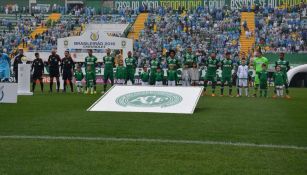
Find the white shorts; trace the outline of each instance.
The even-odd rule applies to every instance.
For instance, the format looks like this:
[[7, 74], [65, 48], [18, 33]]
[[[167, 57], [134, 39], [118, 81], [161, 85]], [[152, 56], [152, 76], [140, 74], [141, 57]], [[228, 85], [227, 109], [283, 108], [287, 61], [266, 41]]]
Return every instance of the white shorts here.
[[190, 86], [191, 84], [189, 80], [183, 80], [182, 82], [182, 86]]
[[82, 87], [83, 86], [82, 81], [76, 81], [76, 86], [78, 87]]
[[279, 90], [281, 90], [285, 87], [282, 85], [280, 86], [276, 86], [275, 88]]
[[163, 82], [161, 81], [156, 81], [155, 84], [155, 86], [162, 86], [163, 84]]
[[248, 85], [248, 80], [246, 79], [239, 79], [239, 87], [247, 87]]
[[176, 81], [168, 81], [168, 86], [176, 86]]

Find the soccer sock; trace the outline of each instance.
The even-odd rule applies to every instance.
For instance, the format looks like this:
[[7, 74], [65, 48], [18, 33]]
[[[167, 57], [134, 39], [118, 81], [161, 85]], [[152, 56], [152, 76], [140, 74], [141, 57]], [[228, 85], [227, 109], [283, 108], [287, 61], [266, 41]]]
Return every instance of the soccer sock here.
[[208, 81], [204, 81], [204, 92], [206, 92], [206, 88], [207, 88]]
[[77, 92], [80, 93], [80, 88], [81, 87], [77, 86]]
[[285, 85], [286, 95], [288, 95], [289, 94], [288, 85], [286, 82]]
[[216, 83], [214, 81], [212, 84], [212, 93], [214, 94], [215, 93]]
[[241, 97], [242, 93], [242, 88], [240, 86], [239, 90], [239, 94]]
[[229, 95], [232, 95], [232, 86], [229, 86]]
[[262, 97], [263, 90], [260, 90], [260, 97]]
[[70, 88], [71, 88], [71, 92], [73, 92], [73, 84], [71, 80], [69, 80]]
[[276, 90], [277, 96], [280, 96], [280, 90], [278, 89]]
[[239, 87], [237, 87], [237, 94], [239, 94]]
[[57, 80], [57, 93], [59, 91], [60, 87], [60, 82], [58, 78]]
[[93, 83], [94, 91], [96, 91], [96, 80], [94, 80]]
[[264, 97], [267, 97], [267, 89], [265, 89], [264, 92]]
[[37, 82], [33, 82], [32, 85], [32, 92], [34, 92], [36, 83]]
[[247, 97], [248, 95], [248, 89], [249, 88], [245, 87], [245, 93]]
[[221, 95], [223, 95], [224, 89], [224, 83], [222, 83], [221, 86]]
[[91, 95], [93, 92], [94, 88], [92, 86], [91, 89]]
[[50, 90], [52, 93], [53, 85], [53, 79], [51, 79], [50, 82]]
[[107, 85], [108, 84], [104, 84], [104, 91], [106, 91]]
[[283, 96], [283, 89], [280, 89], [280, 96]]
[[43, 93], [44, 89], [44, 86], [42, 80], [40, 82], [41, 90]]
[[65, 92], [66, 90], [67, 82], [68, 81], [64, 80], [64, 87], [63, 91]]

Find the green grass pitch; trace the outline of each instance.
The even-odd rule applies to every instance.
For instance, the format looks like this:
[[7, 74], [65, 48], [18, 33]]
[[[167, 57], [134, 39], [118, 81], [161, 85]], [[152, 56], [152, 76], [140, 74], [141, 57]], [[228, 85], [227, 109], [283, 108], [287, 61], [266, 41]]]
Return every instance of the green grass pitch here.
[[[101, 95], [96, 95], [44, 93], [37, 92], [34, 96], [18, 96], [18, 104], [0, 104], [0, 175], [13, 175], [72, 174], [76, 175], [91, 174], [138, 174], [142, 175], [147, 174], [237, 174], [271, 174], [302, 175], [307, 173], [307, 89], [290, 89], [292, 99], [250, 98], [211, 97], [207, 96], [201, 97], [193, 115], [140, 113], [87, 112], [86, 109], [92, 105]], [[259, 145], [265, 144], [298, 146], [305, 149], [297, 149], [273, 147], [269, 148], [265, 147], [216, 144], [164, 143], [156, 142], [88, 140], [38, 139], [5, 138], [2, 136], [48, 136], [52, 138], [56, 136], [91, 138], [133, 138], [171, 140], [214, 141], [220, 142], [247, 143]]]

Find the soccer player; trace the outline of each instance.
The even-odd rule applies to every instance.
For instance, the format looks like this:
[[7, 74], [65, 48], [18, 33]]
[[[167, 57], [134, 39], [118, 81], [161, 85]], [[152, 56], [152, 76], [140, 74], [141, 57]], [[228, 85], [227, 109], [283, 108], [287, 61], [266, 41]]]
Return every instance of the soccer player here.
[[120, 60], [118, 66], [117, 65], [115, 76], [116, 80], [116, 84], [124, 85], [126, 81], [126, 77], [127, 73], [126, 67], [123, 66], [123, 60]]
[[259, 71], [257, 75], [260, 81], [260, 96], [261, 98], [264, 92], [264, 97], [267, 97], [268, 85], [267, 86], [268, 79], [268, 75], [267, 68], [266, 64], [263, 64], [262, 66], [262, 70], [260, 73]]
[[83, 91], [83, 86], [82, 81], [84, 77], [84, 75], [81, 69], [81, 67], [82, 66], [78, 65], [76, 70], [74, 74], [76, 81], [77, 91], [78, 93], [82, 93]]
[[53, 87], [53, 83], [54, 77], [56, 78], [57, 86], [57, 92], [59, 92], [60, 85], [60, 81], [59, 78], [60, 74], [59, 67], [61, 63], [61, 59], [59, 55], [55, 53], [57, 52], [55, 51], [57, 50], [53, 49], [50, 56], [49, 55], [48, 62], [49, 68], [50, 84], [50, 91], [48, 92], [52, 92]]
[[160, 66], [160, 62], [157, 60], [157, 56], [156, 54], [152, 54], [152, 57], [150, 63], [150, 85], [154, 85], [155, 83], [155, 73], [157, 72], [157, 68]]
[[11, 62], [9, 56], [7, 54], [3, 53], [2, 48], [0, 51], [0, 81], [4, 81], [5, 82], [9, 81], [10, 74], [10, 70]]
[[155, 86], [162, 86], [163, 84], [163, 78], [164, 76], [163, 71], [162, 73], [160, 66], [159, 68], [158, 66], [157, 71], [155, 74]]
[[142, 83], [141, 81], [142, 85], [143, 86], [147, 86], [149, 83], [149, 73], [147, 69], [147, 66], [144, 66], [143, 69], [143, 71], [140, 76]]
[[66, 91], [67, 81], [69, 82], [71, 90], [72, 93], [73, 91], [73, 86], [72, 79], [74, 68], [74, 62], [69, 53], [69, 51], [65, 51], [64, 55], [66, 56], [62, 59], [61, 66], [61, 71], [63, 78], [64, 83], [64, 87], [63, 92], [65, 93]]
[[174, 67], [172, 68], [176, 70], [180, 67], [178, 61], [175, 55], [176, 55], [176, 52], [174, 50], [170, 50], [169, 57], [167, 59], [167, 64], [169, 69], [171, 65], [172, 66]]
[[284, 79], [285, 77], [284, 82], [285, 82], [284, 86], [286, 91], [286, 96], [284, 97], [288, 98], [292, 98], [289, 95], [288, 84], [288, 80], [287, 73], [290, 69], [290, 65], [288, 60], [287, 62], [285, 59], [285, 53], [280, 53], [279, 56], [280, 57], [278, 61], [275, 62], [275, 67], [280, 66], [281, 71], [284, 75]]
[[[285, 82], [284, 83], [285, 77], [285, 76], [283, 72], [282, 73], [281, 68], [282, 67], [278, 66], [276, 67], [276, 71], [273, 76], [275, 89], [276, 95], [279, 97], [283, 97], [283, 89]], [[276, 96], [273, 96], [273, 98], [276, 98]]]
[[187, 52], [184, 56], [183, 59], [184, 57], [184, 64], [187, 64], [188, 66], [188, 68], [192, 68], [193, 67], [193, 63], [196, 63], [197, 62], [195, 54], [194, 56], [192, 52], [192, 48], [193, 47], [189, 46], [188, 45]]
[[91, 66], [91, 70], [94, 72], [94, 76], [93, 83], [94, 92], [96, 95], [96, 71], [97, 61], [97, 57], [93, 55], [93, 51], [92, 49], [88, 49], [88, 56], [85, 57], [85, 68], [87, 68], [89, 64]]
[[132, 58], [132, 53], [130, 50], [128, 53], [128, 56], [125, 60], [126, 67], [127, 73], [126, 82], [130, 80], [132, 84], [134, 84], [134, 80], [135, 72], [137, 64], [136, 60], [133, 56]]
[[[268, 63], [269, 63], [267, 58], [262, 56], [261, 50], [259, 49], [256, 53], [255, 57], [253, 61], [253, 66], [255, 70], [256, 74], [256, 75], [260, 72], [262, 71], [262, 64], [264, 64], [268, 65]], [[258, 76], [255, 77], [255, 81], [254, 85], [255, 83], [254, 93], [253, 97], [257, 97], [258, 88], [259, 88], [260, 81]]]
[[88, 65], [86, 69], [86, 90], [85, 94], [94, 94], [94, 90], [93, 88], [94, 84], [94, 80], [95, 76], [94, 70], [93, 70], [91, 65]]
[[33, 61], [31, 68], [31, 73], [34, 70], [32, 78], [32, 92], [36, 91], [35, 90], [35, 88], [37, 80], [40, 82], [41, 90], [42, 94], [43, 92], [44, 87], [43, 83], [42, 76], [44, 72], [44, 63], [42, 59], [40, 58], [39, 53], [35, 53], [35, 59]]
[[111, 56], [111, 50], [109, 49], [107, 49], [107, 55], [103, 57], [104, 67], [104, 91], [102, 93], [106, 92], [107, 84], [108, 80], [112, 81], [111, 82], [111, 86], [113, 86], [114, 82], [113, 72], [113, 68], [115, 67], [114, 57]]
[[245, 90], [245, 93], [247, 97], [249, 96], [248, 93], [248, 65], [247, 67], [245, 59], [242, 59], [241, 62], [242, 64], [238, 67], [237, 76], [239, 80], [239, 96], [242, 96], [242, 88], [246, 89]]
[[191, 84], [191, 74], [190, 76], [191, 72], [189, 66], [188, 62], [187, 64], [186, 62], [184, 65], [184, 69], [183, 67], [181, 76], [182, 82], [182, 86], [190, 86]]
[[212, 83], [212, 95], [214, 98], [215, 94], [216, 82], [217, 82], [216, 73], [218, 66], [219, 63], [217, 59], [216, 60], [216, 55], [215, 53], [211, 53], [210, 58], [205, 62], [207, 69], [206, 74], [204, 80], [204, 93], [206, 93], [206, 92], [208, 81], [211, 81]]
[[19, 49], [19, 51], [18, 55], [14, 57], [13, 67], [13, 71], [15, 76], [15, 80], [18, 84], [18, 64], [22, 64], [22, 57], [25, 57], [23, 53], [23, 49]]
[[176, 86], [176, 82], [178, 81], [177, 70], [175, 70], [173, 65], [170, 65], [169, 70], [168, 69], [167, 74], [168, 86]]
[[225, 95], [224, 94], [224, 86], [226, 82], [229, 87], [229, 96], [232, 96], [232, 75], [233, 65], [233, 61], [231, 59], [231, 53], [229, 52], [227, 52], [225, 56], [227, 58], [223, 60], [221, 64], [222, 71], [221, 88], [221, 96]]

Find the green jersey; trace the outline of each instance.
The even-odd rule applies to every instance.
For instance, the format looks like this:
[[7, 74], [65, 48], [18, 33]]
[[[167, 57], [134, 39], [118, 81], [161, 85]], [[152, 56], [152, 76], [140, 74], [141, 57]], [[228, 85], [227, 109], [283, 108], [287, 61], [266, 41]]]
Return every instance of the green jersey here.
[[262, 65], [265, 64], [266, 64], [267, 67], [269, 62], [268, 59], [262, 56], [263, 57], [255, 57], [253, 63], [254, 68], [256, 72], [261, 72], [262, 70]]
[[142, 72], [140, 77], [143, 83], [144, 82], [148, 82], [149, 78], [149, 72]]
[[173, 66], [174, 66], [174, 70], [175, 69], [179, 68], [179, 64], [177, 59], [176, 58], [175, 56], [174, 58], [168, 57], [167, 59], [167, 63], [168, 67]]
[[158, 60], [157, 62], [156, 58], [155, 60], [151, 60], [150, 63], [150, 73], [153, 74], [155, 73], [160, 64]]
[[91, 65], [91, 70], [95, 70], [96, 68], [97, 57], [96, 57], [92, 55], [93, 56], [89, 56], [85, 57], [85, 67], [86, 69], [88, 65]]
[[112, 70], [113, 72], [113, 68], [115, 64], [114, 61], [114, 57], [110, 56], [112, 55], [108, 56], [109, 55], [103, 57], [103, 61], [105, 66], [104, 67], [105, 70], [110, 70], [111, 71]]
[[86, 81], [92, 81], [96, 78], [95, 77], [94, 71], [86, 71]]
[[74, 73], [76, 81], [82, 81], [82, 80], [84, 77], [83, 72], [81, 71], [75, 71], [75, 75]]
[[155, 75], [155, 81], [163, 81], [163, 73], [161, 70], [160, 72], [156, 72]]
[[186, 53], [184, 56], [184, 64], [188, 64], [189, 67], [192, 67], [194, 62], [195, 64], [197, 62], [196, 57], [196, 56], [191, 53]]
[[284, 79], [284, 73], [280, 71], [281, 72], [275, 72], [273, 76], [275, 86], [281, 86], [285, 84]]
[[258, 77], [259, 77], [260, 83], [267, 83], [268, 79], [268, 72], [266, 70], [262, 70], [262, 71], [257, 73]]
[[207, 70], [206, 75], [211, 76], [216, 76], [216, 72], [218, 67], [218, 62], [219, 64], [218, 60], [210, 58], [206, 61]]
[[168, 70], [167, 73], [167, 79], [170, 81], [177, 81], [178, 77], [177, 75], [177, 71], [175, 70]]
[[230, 77], [232, 76], [233, 62], [234, 61], [226, 59], [222, 61], [222, 77]]
[[127, 70], [126, 72], [126, 67], [122, 66], [118, 66], [116, 69], [116, 74], [115, 75], [116, 79], [126, 79], [126, 74]]
[[125, 62], [127, 70], [135, 69], [137, 65], [136, 60], [134, 57], [127, 57], [125, 60]]
[[288, 61], [279, 59], [279, 60], [275, 62], [275, 66], [280, 66], [281, 68], [281, 72], [285, 73], [285, 75], [290, 68], [290, 65]]

